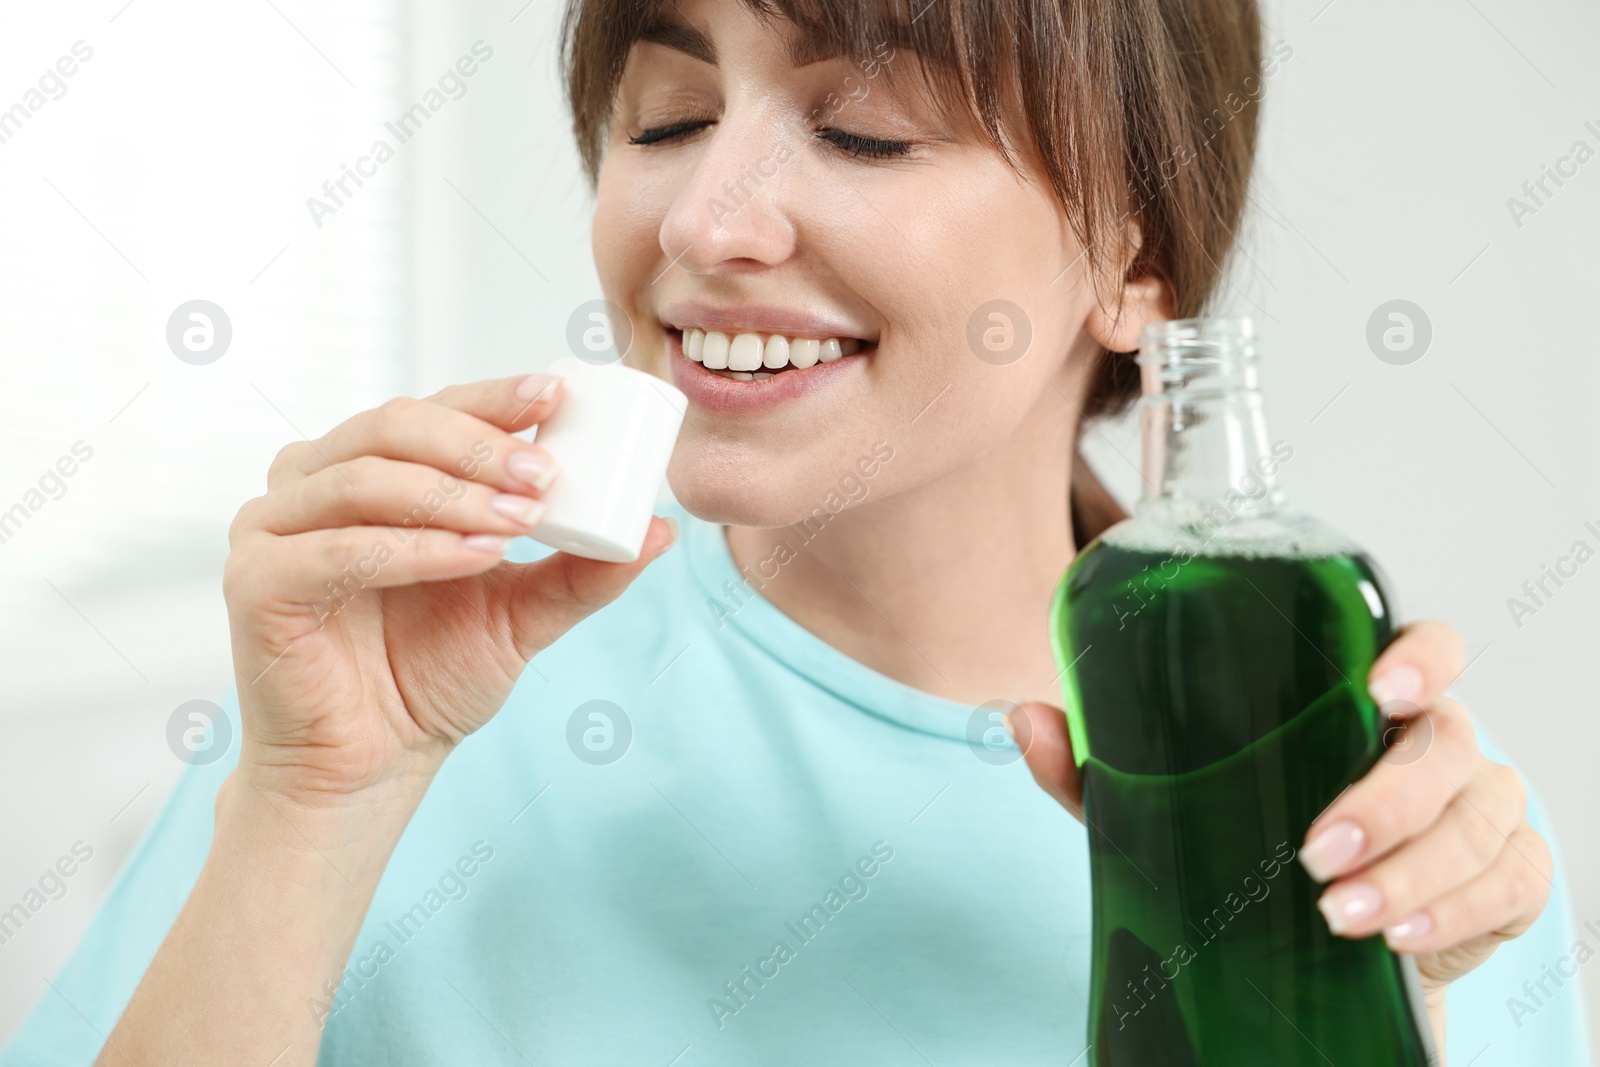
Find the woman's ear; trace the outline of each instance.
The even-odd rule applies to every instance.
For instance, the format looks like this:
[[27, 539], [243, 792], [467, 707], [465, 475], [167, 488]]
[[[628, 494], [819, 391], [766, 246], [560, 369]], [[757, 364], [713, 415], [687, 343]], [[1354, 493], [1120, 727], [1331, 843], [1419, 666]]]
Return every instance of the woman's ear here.
[[1124, 246], [1121, 260], [1107, 274], [1115, 270], [1122, 284], [1115, 288], [1108, 283], [1102, 291], [1106, 297], [1120, 302], [1107, 307], [1106, 300], [1098, 301], [1086, 324], [1091, 335], [1108, 351], [1122, 353], [1136, 351], [1143, 328], [1150, 322], [1171, 320], [1176, 312], [1170, 282], [1149, 268], [1149, 262], [1139, 263], [1143, 239], [1142, 227], [1135, 217], [1129, 215], [1124, 218]]
[[1124, 282], [1119, 293], [1120, 305], [1108, 307], [1105, 302], [1098, 302], [1091, 312], [1086, 325], [1094, 339], [1111, 352], [1131, 352], [1138, 348], [1139, 338], [1145, 326], [1151, 322], [1171, 320], [1174, 316], [1174, 302], [1171, 287], [1167, 280], [1156, 274], [1147, 274]]

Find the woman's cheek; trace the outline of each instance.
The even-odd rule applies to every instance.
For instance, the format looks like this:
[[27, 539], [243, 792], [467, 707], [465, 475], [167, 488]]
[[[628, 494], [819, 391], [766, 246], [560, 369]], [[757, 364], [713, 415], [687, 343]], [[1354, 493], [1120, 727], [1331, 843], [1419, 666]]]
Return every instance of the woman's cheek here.
[[619, 212], [615, 207], [613, 184], [610, 180], [612, 173], [609, 167], [602, 169], [600, 182], [597, 187], [596, 202], [591, 228], [591, 242], [596, 270], [604, 291], [613, 295], [626, 292], [628, 288], [618, 269], [625, 240]]
[[603, 283], [613, 280], [607, 273], [630, 267], [639, 274], [661, 256], [659, 239], [662, 222], [671, 206], [675, 187], [674, 176], [658, 167], [648, 167], [613, 148], [599, 171], [591, 233], [596, 266]]

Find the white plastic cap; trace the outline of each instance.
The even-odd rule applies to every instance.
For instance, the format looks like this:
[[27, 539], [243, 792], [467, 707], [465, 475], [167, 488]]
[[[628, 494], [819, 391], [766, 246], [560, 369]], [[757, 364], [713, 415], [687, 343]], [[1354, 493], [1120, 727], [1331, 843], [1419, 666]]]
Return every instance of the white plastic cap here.
[[542, 543], [573, 554], [610, 562], [630, 562], [638, 558], [687, 406], [687, 397], [670, 383], [615, 362], [597, 366], [572, 356], [557, 360], [548, 370], [562, 379], [562, 397], [552, 417], [537, 428], [534, 441], [557, 457], [561, 472], [541, 498], [548, 508], [545, 515], [529, 536]]

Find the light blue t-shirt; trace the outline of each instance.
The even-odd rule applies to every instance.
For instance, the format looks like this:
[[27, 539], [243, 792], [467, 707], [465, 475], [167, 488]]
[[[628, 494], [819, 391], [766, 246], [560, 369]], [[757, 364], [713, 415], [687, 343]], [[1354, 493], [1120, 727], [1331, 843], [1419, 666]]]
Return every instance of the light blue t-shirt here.
[[[994, 729], [970, 733], [975, 709], [906, 687], [836, 651], [751, 590], [734, 564], [722, 529], [669, 504], [684, 541], [646, 569], [628, 592], [535, 658], [501, 712], [449, 759], [393, 854], [326, 1020], [320, 1065], [647, 1064], [1081, 1064], [1090, 976], [1091, 917], [1085, 828], [1036, 787], [1016, 750]], [[94, 1059], [194, 883], [209, 849], [215, 792], [237, 755], [189, 771], [143, 838], [77, 950], [3, 1056], [0, 1067], [82, 1067]], [[1448, 994], [1450, 1067], [1564, 1067], [1589, 1063], [1578, 980], [1547, 975], [1572, 970], [1577, 943], [1600, 947], [1600, 924], [1575, 930], [1561, 876], [1545, 916]], [[513, 558], [533, 560], [549, 550], [522, 540]], [[1530, 818], [1542, 833], [1552, 833], [1536, 798]]]

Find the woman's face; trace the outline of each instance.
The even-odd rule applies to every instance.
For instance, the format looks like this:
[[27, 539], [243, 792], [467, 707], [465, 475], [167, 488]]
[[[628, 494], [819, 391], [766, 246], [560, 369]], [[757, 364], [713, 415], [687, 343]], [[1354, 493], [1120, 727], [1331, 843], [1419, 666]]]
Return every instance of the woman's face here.
[[[1080, 378], [1098, 343], [1088, 330], [1096, 305], [1081, 247], [1032, 159], [1021, 177], [981, 137], [968, 116], [941, 116], [921, 87], [916, 56], [885, 44], [873, 53], [795, 64], [787, 48], [800, 37], [792, 23], [759, 21], [737, 0], [678, 0], [662, 6], [661, 19], [677, 29], [636, 45], [626, 64], [599, 183], [593, 235], [598, 270], [606, 295], [632, 318], [637, 359], [687, 392], [691, 403], [668, 474], [675, 496], [689, 511], [712, 521], [766, 528], [796, 522], [829, 499], [883, 497], [926, 485], [967, 464], [980, 464], [1033, 416], [1073, 422]], [[715, 328], [747, 360], [759, 353], [763, 370], [781, 364], [784, 336], [791, 360], [769, 377], [747, 381], [712, 372], [684, 355], [685, 330]], [[845, 357], [800, 369], [812, 347], [795, 341], [839, 339]], [[684, 132], [645, 145], [629, 141], [673, 126]], [[1121, 333], [1098, 341], [1131, 349]]]

